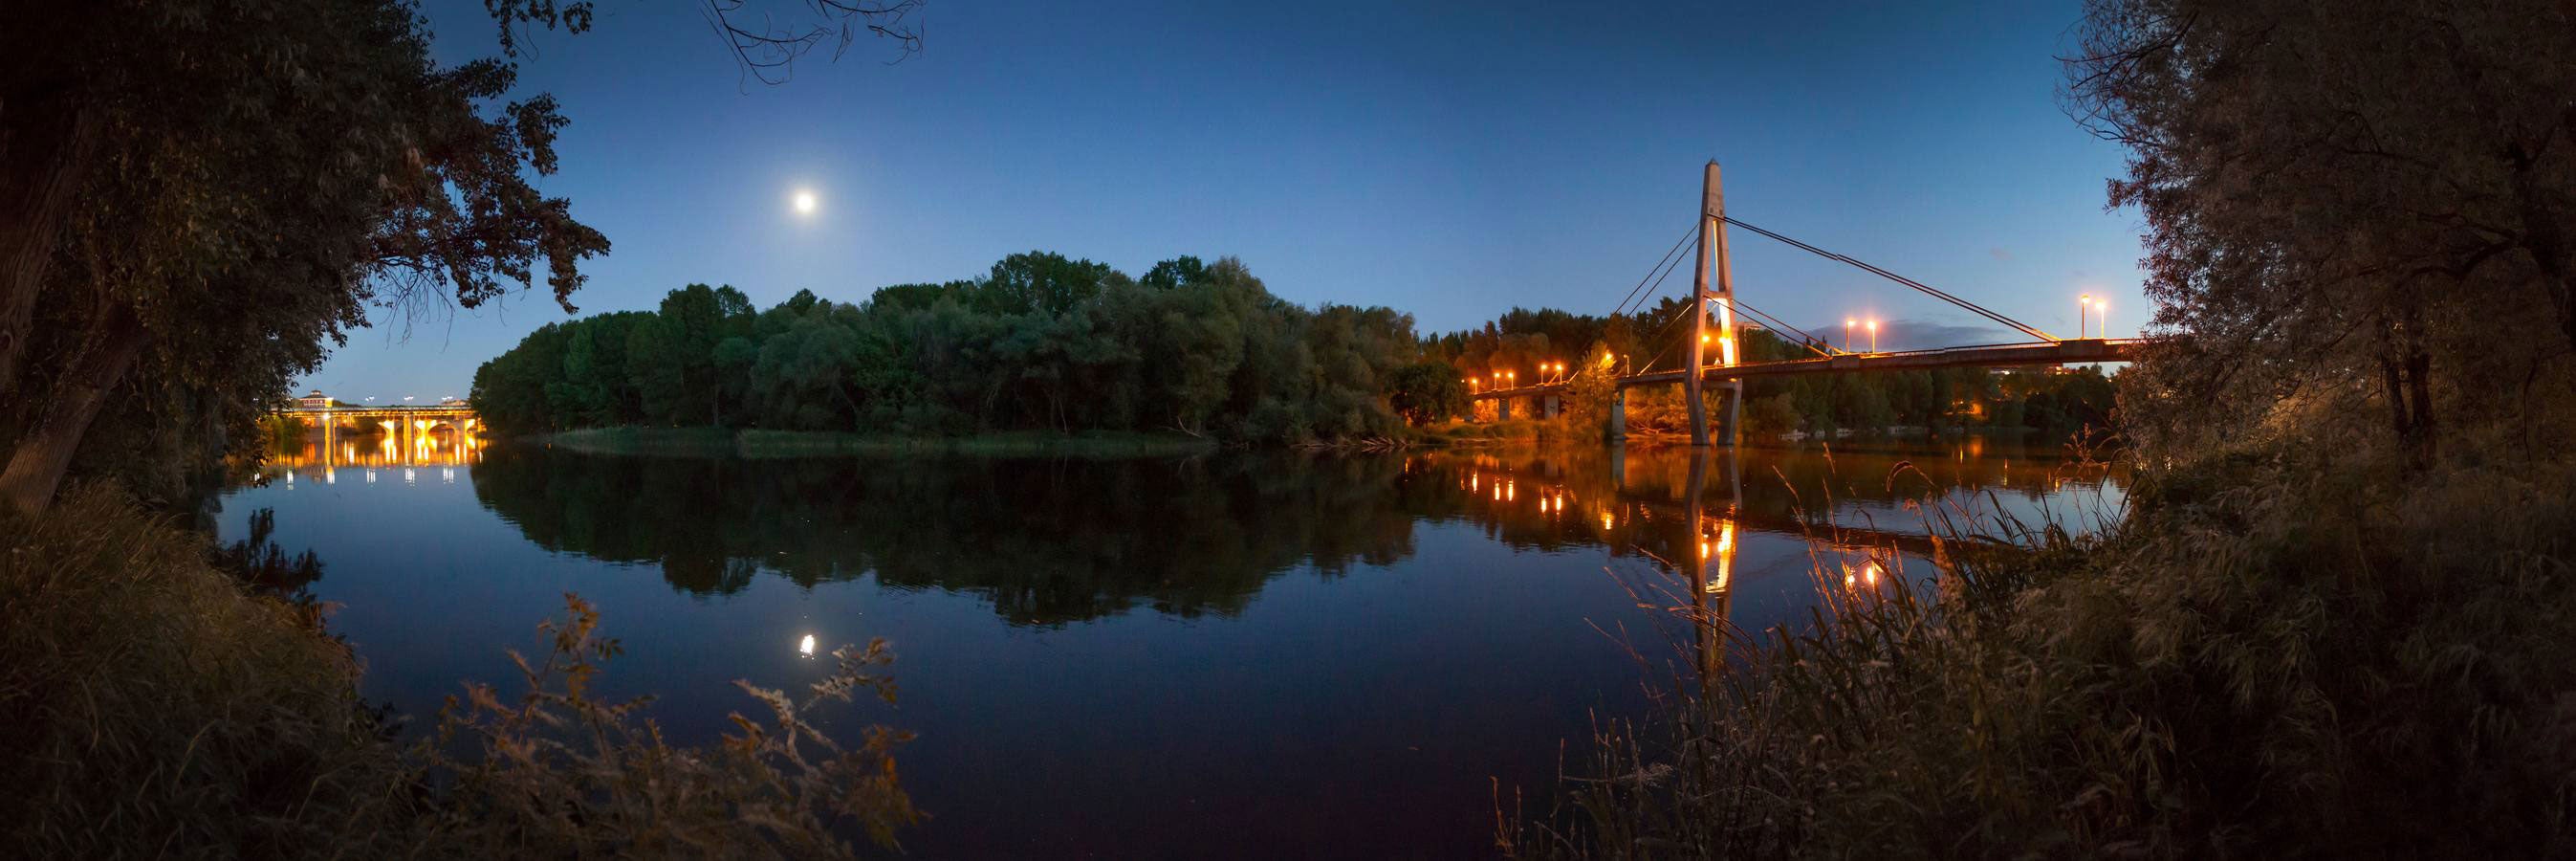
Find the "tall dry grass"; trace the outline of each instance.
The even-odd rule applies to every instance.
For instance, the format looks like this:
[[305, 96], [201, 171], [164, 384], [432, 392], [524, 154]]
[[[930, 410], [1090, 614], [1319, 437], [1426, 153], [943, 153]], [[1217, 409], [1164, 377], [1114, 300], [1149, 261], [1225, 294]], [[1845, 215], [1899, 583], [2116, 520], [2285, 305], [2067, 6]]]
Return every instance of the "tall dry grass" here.
[[0, 518], [0, 858], [850, 857], [867, 845], [893, 848], [897, 830], [921, 818], [901, 788], [892, 753], [907, 735], [871, 725], [847, 746], [817, 727], [816, 712], [866, 695], [892, 700], [884, 643], [834, 651], [838, 670], [795, 697], [742, 683], [761, 718], [735, 717], [738, 730], [712, 746], [671, 745], [636, 702], [600, 702], [589, 694], [618, 644], [600, 635], [597, 613], [569, 595], [566, 617], [543, 626], [537, 659], [518, 658], [524, 674], [512, 691], [472, 685], [440, 716], [436, 738], [404, 744], [356, 693], [359, 664], [294, 602], [253, 594], [208, 558], [265, 558], [248, 544], [213, 553], [205, 538], [146, 515], [112, 489], [77, 488], [44, 516]]
[[2046, 525], [1996, 530], [1933, 517], [1944, 551], [1924, 588], [1832, 602], [1807, 632], [1734, 633], [1735, 660], [1638, 722], [1606, 725], [1551, 811], [1504, 824], [1502, 846], [1517, 857], [1614, 858], [1795, 857], [2570, 857], [2576, 846], [2576, 475], [2562, 465], [2459, 466], [2402, 484], [2389, 481], [2378, 453], [2280, 451], [2143, 474], [2126, 520], [2092, 539]]

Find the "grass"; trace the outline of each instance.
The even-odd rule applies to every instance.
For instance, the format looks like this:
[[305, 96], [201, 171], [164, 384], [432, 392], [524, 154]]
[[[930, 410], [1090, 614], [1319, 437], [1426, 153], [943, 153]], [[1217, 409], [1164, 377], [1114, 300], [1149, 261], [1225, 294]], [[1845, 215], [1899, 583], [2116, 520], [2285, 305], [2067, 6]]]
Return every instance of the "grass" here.
[[282, 856], [403, 816], [410, 776], [351, 684], [359, 668], [344, 647], [313, 632], [292, 606], [254, 598], [206, 563], [203, 540], [148, 522], [115, 495], [94, 490], [72, 493], [43, 518], [9, 518], [0, 531], [10, 536], [0, 569], [0, 725], [1, 827], [21, 857], [105, 857], [124, 854]]
[[0, 515], [0, 727], [0, 857], [745, 857], [850, 857], [849, 832], [890, 848], [898, 829], [920, 818], [898, 784], [891, 753], [907, 736], [875, 726], [846, 746], [815, 729], [809, 715], [866, 694], [892, 699], [883, 643], [837, 650], [838, 670], [797, 697], [740, 683], [762, 718], [735, 717], [739, 731], [706, 748], [668, 744], [637, 702], [602, 703], [587, 694], [618, 646], [599, 634], [597, 614], [570, 595], [565, 618], [541, 626], [541, 646], [512, 691], [469, 685], [437, 719], [436, 739], [404, 743], [356, 692], [360, 666], [342, 644], [321, 632], [307, 606], [257, 595], [207, 560], [215, 555], [289, 573], [304, 566], [248, 547], [215, 551], [204, 538], [147, 515], [118, 493], [94, 486], [74, 490], [43, 516]]
[[1605, 725], [1554, 808], [1507, 824], [1501, 842], [1516, 857], [2565, 857], [2576, 852], [2576, 474], [2563, 466], [2459, 467], [2400, 485], [2373, 453], [2268, 452], [2143, 473], [2128, 520], [2095, 539], [2049, 525], [2003, 524], [2001, 544], [1962, 540], [1973, 529], [1947, 528], [1933, 589], [1833, 601], [1808, 633], [1735, 634], [1735, 658], [1725, 672], [1678, 683], [1649, 720]]
[[887, 435], [747, 429], [615, 427], [562, 432], [536, 438], [544, 443], [592, 453], [673, 456], [735, 456], [761, 458], [937, 453], [983, 456], [1053, 456], [1089, 458], [1154, 457], [1199, 454], [1217, 449], [1214, 439], [1175, 433], [1010, 431], [956, 437]]

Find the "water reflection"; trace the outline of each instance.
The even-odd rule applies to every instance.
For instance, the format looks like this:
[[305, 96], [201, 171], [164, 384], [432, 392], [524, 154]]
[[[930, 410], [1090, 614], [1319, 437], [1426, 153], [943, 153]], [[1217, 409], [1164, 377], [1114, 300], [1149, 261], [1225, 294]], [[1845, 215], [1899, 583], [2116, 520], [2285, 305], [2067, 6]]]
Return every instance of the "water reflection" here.
[[[419, 445], [366, 438], [281, 453], [269, 484], [226, 499], [227, 538], [244, 534], [248, 511], [274, 506], [279, 545], [318, 550], [334, 567], [313, 589], [368, 666], [366, 693], [425, 715], [463, 679], [509, 677], [501, 648], [525, 645], [528, 623], [558, 611], [567, 590], [594, 602], [627, 644], [614, 694], [656, 694], [654, 717], [676, 740], [713, 741], [742, 705], [733, 679], [783, 684], [829, 667], [827, 647], [883, 635], [903, 651], [900, 726], [922, 733], [904, 766], [933, 822], [905, 840], [926, 858], [1470, 855], [1490, 846], [1496, 791], [1545, 793], [1558, 775], [1558, 753], [1605, 718], [1643, 713], [1638, 654], [1721, 670], [1727, 632], [1808, 618], [1822, 569], [1892, 584], [1929, 551], [1913, 501], [1929, 493], [2028, 513], [2116, 501], [2120, 476], [2065, 468], [2047, 452], [1993, 441], [1883, 449], [1515, 449], [1340, 458], [1269, 454], [1123, 462], [959, 459], [721, 460], [595, 457], [525, 445]], [[380, 483], [320, 486], [331, 472], [375, 471]]]
[[[478, 437], [446, 426], [405, 431], [390, 421], [374, 432], [361, 433], [352, 428], [327, 427], [308, 433], [293, 443], [273, 448], [255, 480], [276, 483], [290, 488], [299, 482], [339, 483], [347, 475], [367, 484], [377, 482], [380, 473], [408, 484], [422, 481], [425, 475], [441, 483], [455, 484], [458, 468], [481, 463], [487, 443]], [[420, 467], [436, 467], [435, 471], [424, 473]]]
[[523, 445], [483, 450], [470, 478], [477, 499], [541, 547], [611, 562], [654, 566], [673, 589], [696, 595], [733, 595], [766, 573], [806, 586], [871, 577], [884, 586], [978, 594], [1013, 625], [1053, 626], [1144, 609], [1179, 618], [1238, 614], [1276, 575], [1305, 566], [1332, 579], [1356, 565], [1383, 565], [1412, 555], [1418, 522], [1465, 521], [1511, 547], [1548, 552], [1590, 547], [1688, 576], [1694, 598], [1723, 619], [1741, 533], [1795, 536], [1814, 545], [1817, 564], [1849, 571], [1856, 587], [1886, 581], [1898, 555], [1929, 556], [1919, 499], [2035, 510], [2080, 482], [2095, 500], [2117, 496], [2117, 478], [2104, 472], [1986, 461], [1968, 454], [1990, 443], [1971, 439], [1952, 457], [1859, 450], [1530, 450], [1349, 458], [1279, 454], [1170, 461], [1063, 461], [956, 458], [763, 460], [603, 457]]

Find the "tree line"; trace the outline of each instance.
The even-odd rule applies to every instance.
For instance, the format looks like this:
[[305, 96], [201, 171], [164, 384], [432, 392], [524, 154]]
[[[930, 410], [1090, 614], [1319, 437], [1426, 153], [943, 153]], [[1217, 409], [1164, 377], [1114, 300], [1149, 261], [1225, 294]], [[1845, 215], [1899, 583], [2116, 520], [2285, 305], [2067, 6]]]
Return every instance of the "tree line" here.
[[691, 285], [668, 293], [657, 310], [606, 314], [545, 326], [476, 370], [470, 399], [497, 433], [526, 433], [618, 425], [709, 426], [900, 434], [959, 434], [1003, 430], [1169, 430], [1253, 443], [1392, 436], [1405, 424], [1386, 392], [1408, 378], [1452, 379], [1450, 368], [1424, 369], [1411, 317], [1387, 308], [1327, 304], [1310, 310], [1276, 298], [1239, 260], [1177, 257], [1133, 277], [1098, 262], [1035, 251], [1006, 257], [977, 279], [886, 287], [857, 302], [833, 301], [805, 291], [762, 311], [734, 288]]
[[[1476, 413], [1470, 391], [1510, 372], [1522, 384], [1560, 375], [1588, 381], [1571, 423], [1598, 424], [1615, 372], [1676, 365], [1689, 332], [1674, 326], [1639, 335], [1679, 314], [1679, 300], [1612, 318], [1516, 308], [1477, 330], [1417, 337], [1410, 316], [1382, 307], [1298, 307], [1269, 293], [1239, 260], [1175, 257], [1134, 278], [1100, 263], [1046, 251], [1010, 255], [977, 279], [885, 287], [858, 302], [837, 302], [806, 291], [763, 311], [738, 289], [695, 284], [669, 292], [656, 310], [608, 313], [544, 326], [476, 371], [471, 398], [489, 426], [509, 435], [629, 425], [751, 428], [942, 436], [1009, 430], [1175, 431], [1252, 444], [1378, 438]], [[2058, 431], [2108, 425], [2114, 386], [2099, 370], [2047, 374], [1950, 369], [1756, 380], [1747, 384], [1746, 428], [1754, 433], [1822, 432], [1895, 426], [2023, 428]], [[1631, 389], [1628, 415], [1632, 429], [1672, 429], [1687, 423], [1678, 387]], [[1748, 328], [1739, 334], [1744, 362], [1805, 356], [1804, 348], [1771, 332]]]

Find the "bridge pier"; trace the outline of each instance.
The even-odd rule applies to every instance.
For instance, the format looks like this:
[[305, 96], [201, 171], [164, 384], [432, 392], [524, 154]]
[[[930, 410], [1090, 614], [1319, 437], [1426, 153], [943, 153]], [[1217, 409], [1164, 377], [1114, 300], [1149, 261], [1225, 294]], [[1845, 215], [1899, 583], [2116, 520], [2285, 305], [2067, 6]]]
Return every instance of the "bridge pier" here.
[[1613, 444], [1623, 442], [1627, 436], [1626, 421], [1625, 388], [1614, 388], [1610, 401], [1608, 423], [1605, 436]]
[[1732, 447], [1738, 445], [1740, 410], [1744, 383], [1739, 379], [1726, 381], [1723, 385], [1725, 392], [1725, 403], [1717, 427], [1717, 445]]
[[1512, 398], [1508, 397], [1496, 398], [1498, 421], [1503, 422], [1508, 422], [1512, 420], [1511, 413]]

